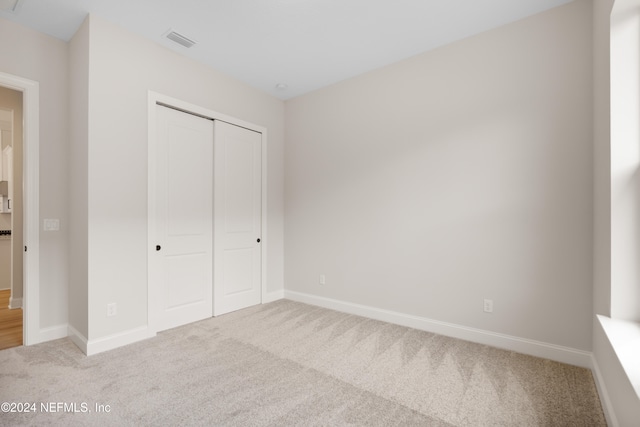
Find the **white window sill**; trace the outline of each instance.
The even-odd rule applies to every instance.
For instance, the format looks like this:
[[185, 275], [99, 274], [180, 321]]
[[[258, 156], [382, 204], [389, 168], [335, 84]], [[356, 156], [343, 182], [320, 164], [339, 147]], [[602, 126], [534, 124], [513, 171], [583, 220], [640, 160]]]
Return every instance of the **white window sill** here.
[[618, 358], [638, 397], [640, 397], [640, 323], [610, 318], [605, 316], [597, 315], [599, 320]]

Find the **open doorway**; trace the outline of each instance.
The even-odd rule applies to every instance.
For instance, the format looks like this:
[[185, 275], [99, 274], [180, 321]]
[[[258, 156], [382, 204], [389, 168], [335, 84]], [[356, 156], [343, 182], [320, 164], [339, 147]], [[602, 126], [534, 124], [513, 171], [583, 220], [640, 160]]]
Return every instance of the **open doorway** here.
[[18, 346], [23, 344], [23, 239], [22, 167], [23, 147], [23, 96], [22, 92], [0, 86], [0, 349]]
[[23, 345], [30, 345], [60, 337], [53, 338], [40, 328], [39, 274], [39, 249], [40, 245], [39, 232], [39, 97], [39, 83], [17, 76], [0, 72], [0, 87], [11, 89], [22, 93], [22, 103], [23, 114], [22, 129], [23, 133], [22, 142], [23, 155], [22, 160], [22, 239], [24, 246], [24, 251], [22, 256], [23, 266], [23, 297], [22, 302], [23, 318]]

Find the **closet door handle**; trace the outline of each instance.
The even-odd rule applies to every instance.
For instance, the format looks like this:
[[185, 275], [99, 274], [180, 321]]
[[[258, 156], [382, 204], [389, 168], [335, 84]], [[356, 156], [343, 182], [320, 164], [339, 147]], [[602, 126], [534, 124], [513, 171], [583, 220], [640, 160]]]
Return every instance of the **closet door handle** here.
[[161, 250], [161, 246], [160, 245], [156, 245], [156, 251], [160, 251]]
[[257, 243], [260, 243], [261, 239], [259, 237], [257, 240]]

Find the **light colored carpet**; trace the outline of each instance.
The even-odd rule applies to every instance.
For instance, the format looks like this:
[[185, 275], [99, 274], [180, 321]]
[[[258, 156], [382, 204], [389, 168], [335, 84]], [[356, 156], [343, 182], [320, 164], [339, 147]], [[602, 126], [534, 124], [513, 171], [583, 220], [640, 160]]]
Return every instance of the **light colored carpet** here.
[[[590, 370], [584, 369], [286, 300], [282, 300], [166, 331], [152, 339], [86, 358], [68, 339], [0, 351], [0, 402], [36, 402], [36, 413], [0, 413], [0, 425], [118, 425], [324, 426], [355, 425], [382, 426], [601, 426], [606, 425]], [[76, 404], [76, 411], [87, 409], [92, 412], [69, 412], [43, 413], [40, 402]], [[110, 412], [95, 412], [95, 404], [109, 405]]]

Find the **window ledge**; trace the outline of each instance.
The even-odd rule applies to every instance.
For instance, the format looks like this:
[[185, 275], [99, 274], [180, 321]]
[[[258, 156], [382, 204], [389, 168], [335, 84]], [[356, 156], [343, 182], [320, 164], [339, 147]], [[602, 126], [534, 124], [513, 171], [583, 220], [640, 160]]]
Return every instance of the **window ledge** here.
[[610, 318], [605, 316], [597, 315], [598, 319], [608, 338], [618, 358], [638, 397], [640, 398], [640, 363], [637, 362], [640, 360], [640, 323]]

